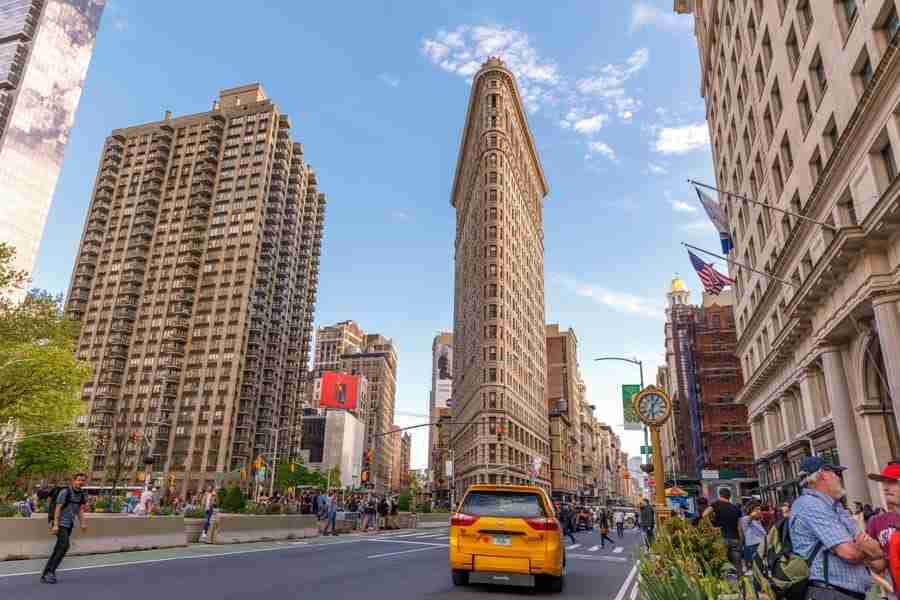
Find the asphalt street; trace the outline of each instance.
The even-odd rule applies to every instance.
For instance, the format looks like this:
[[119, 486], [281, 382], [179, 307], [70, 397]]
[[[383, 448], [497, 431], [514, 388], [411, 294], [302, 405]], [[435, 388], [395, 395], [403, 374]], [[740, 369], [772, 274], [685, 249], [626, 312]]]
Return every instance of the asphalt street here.
[[234, 546], [193, 546], [187, 549], [68, 558], [58, 573], [59, 585], [40, 584], [39, 573], [44, 561], [0, 562], [0, 599], [20, 600], [69, 598], [91, 600], [173, 600], [205, 598], [227, 600], [312, 598], [317, 599], [367, 600], [448, 598], [453, 599], [543, 597], [601, 600], [629, 599], [635, 549], [639, 546], [640, 533], [630, 530], [618, 548], [600, 548], [600, 536], [594, 532], [579, 532], [575, 545], [567, 540], [568, 573], [564, 591], [557, 596], [540, 590], [486, 586], [454, 587], [450, 578], [447, 553], [447, 529], [392, 532], [375, 535], [349, 535], [291, 543], [249, 544]]

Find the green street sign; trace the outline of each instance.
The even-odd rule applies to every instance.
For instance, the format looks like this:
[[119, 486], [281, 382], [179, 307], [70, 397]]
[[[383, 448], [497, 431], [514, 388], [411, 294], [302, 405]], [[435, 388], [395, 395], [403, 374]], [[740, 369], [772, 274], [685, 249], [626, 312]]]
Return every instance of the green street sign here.
[[631, 431], [639, 431], [643, 429], [643, 424], [635, 413], [632, 400], [634, 396], [638, 394], [641, 390], [640, 386], [635, 384], [622, 384], [622, 397], [624, 424], [625, 429]]
[[641, 446], [641, 455], [651, 455], [652, 453], [652, 447], [650, 446]]

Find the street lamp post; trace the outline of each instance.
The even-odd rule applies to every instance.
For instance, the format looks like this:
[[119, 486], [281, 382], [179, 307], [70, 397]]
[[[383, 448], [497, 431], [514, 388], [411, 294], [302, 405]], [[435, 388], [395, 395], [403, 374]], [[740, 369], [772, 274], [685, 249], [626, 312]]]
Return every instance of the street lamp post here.
[[[639, 367], [640, 382], [640, 389], [643, 391], [644, 387], [643, 366], [642, 362], [636, 358], [631, 359], [623, 357], [600, 357], [593, 360], [598, 361], [617, 361], [624, 362], [636, 365]], [[648, 430], [647, 426], [643, 424], [644, 444], [645, 447], [649, 445]], [[642, 462], [645, 462], [650, 458], [642, 453]]]

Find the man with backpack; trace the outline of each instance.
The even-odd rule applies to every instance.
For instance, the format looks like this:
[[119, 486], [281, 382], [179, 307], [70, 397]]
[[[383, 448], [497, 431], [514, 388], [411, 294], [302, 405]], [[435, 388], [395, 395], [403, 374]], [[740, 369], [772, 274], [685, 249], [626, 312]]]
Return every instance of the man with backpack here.
[[378, 525], [376, 526], [376, 530], [387, 528], [387, 524], [390, 508], [386, 496], [382, 496], [377, 505], [378, 519]]
[[51, 498], [48, 508], [48, 518], [52, 519], [50, 531], [57, 537], [55, 545], [43, 571], [41, 578], [42, 583], [53, 584], [57, 583], [56, 571], [66, 554], [70, 546], [70, 538], [76, 519], [82, 531], [86, 530], [85, 518], [87, 497], [82, 488], [86, 480], [86, 474], [80, 473], [75, 475], [70, 486], [63, 488], [55, 498]]
[[864, 600], [872, 581], [864, 562], [881, 558], [881, 550], [876, 542], [864, 532], [859, 532], [853, 518], [840, 502], [845, 493], [840, 474], [846, 469], [842, 466], [827, 463], [820, 457], [806, 457], [799, 463], [804, 492], [793, 504], [789, 521], [789, 535], [793, 553], [804, 558], [809, 566], [805, 600]]

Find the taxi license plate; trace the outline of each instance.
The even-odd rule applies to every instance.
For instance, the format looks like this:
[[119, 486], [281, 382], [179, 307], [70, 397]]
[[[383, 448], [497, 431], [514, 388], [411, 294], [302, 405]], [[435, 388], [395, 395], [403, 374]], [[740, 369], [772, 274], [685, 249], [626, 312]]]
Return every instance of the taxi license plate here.
[[512, 540], [511, 536], [507, 535], [492, 535], [492, 544], [499, 546], [512, 546]]

